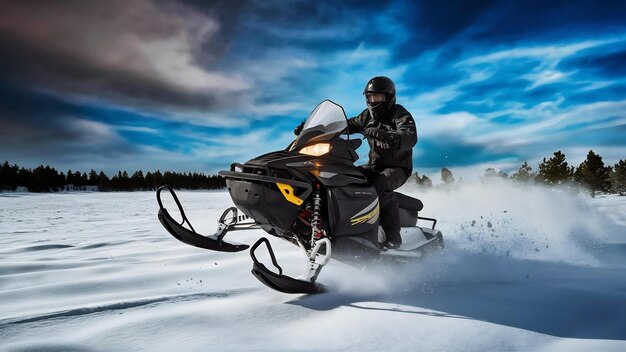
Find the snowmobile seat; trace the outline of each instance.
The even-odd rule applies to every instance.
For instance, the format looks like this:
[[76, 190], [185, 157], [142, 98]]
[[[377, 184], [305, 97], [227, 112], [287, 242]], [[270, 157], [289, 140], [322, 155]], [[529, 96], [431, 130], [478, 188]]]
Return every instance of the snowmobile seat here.
[[413, 198], [403, 194], [394, 191], [394, 193], [398, 202], [399, 213], [400, 227], [412, 227], [416, 226], [418, 218], [418, 212], [423, 209], [423, 203], [419, 199]]
[[421, 211], [423, 208], [423, 204], [420, 200], [403, 194], [398, 192], [394, 192], [397, 200], [398, 200], [398, 204], [399, 208], [407, 209], [408, 210]]

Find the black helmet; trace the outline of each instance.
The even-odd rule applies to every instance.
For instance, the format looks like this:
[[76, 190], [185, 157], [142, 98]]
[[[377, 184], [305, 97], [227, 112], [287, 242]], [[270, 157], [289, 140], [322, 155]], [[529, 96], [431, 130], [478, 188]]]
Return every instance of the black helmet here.
[[366, 101], [369, 111], [373, 118], [378, 119], [382, 118], [387, 111], [396, 103], [396, 91], [394, 82], [390, 78], [382, 76], [378, 76], [369, 80], [364, 89], [363, 94], [366, 95], [376, 93], [380, 93], [385, 94], [385, 100], [382, 102], [370, 102], [366, 97]]
[[394, 82], [390, 78], [382, 76], [378, 76], [369, 80], [364, 90], [363, 94], [370, 93], [382, 93], [386, 94], [388, 98], [395, 97], [396, 90]]

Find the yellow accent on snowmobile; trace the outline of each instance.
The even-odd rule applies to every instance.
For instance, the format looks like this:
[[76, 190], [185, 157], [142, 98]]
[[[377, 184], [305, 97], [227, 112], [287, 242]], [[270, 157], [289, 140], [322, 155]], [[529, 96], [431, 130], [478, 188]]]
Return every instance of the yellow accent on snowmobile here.
[[378, 203], [374, 209], [369, 213], [360, 217], [351, 219], [351, 225], [353, 226], [364, 223], [378, 215], [380, 208]]
[[283, 195], [287, 201], [288, 201], [299, 206], [300, 205], [304, 202], [303, 200], [297, 197], [294, 193], [293, 187], [290, 185], [276, 182], [276, 184]]

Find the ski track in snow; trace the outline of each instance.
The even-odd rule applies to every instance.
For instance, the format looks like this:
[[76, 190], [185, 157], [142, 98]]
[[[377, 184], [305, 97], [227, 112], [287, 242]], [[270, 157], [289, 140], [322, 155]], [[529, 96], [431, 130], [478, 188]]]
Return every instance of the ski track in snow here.
[[[267, 289], [250, 274], [252, 264], [247, 251], [236, 253], [210, 252], [182, 244], [169, 236], [156, 219], [157, 206], [154, 192], [127, 193], [0, 194], [0, 351], [256, 350], [475, 350], [626, 351], [626, 197], [604, 196], [595, 199], [537, 186], [517, 186], [505, 183], [485, 185], [468, 183], [457, 189], [426, 191], [406, 187], [400, 191], [424, 200], [424, 216], [437, 217], [447, 245], [444, 252], [398, 268], [372, 264], [363, 270], [332, 261], [322, 272], [318, 280], [332, 287], [331, 292], [313, 296], [281, 294]], [[204, 234], [213, 233], [220, 213], [232, 204], [227, 192], [178, 192], [194, 228]], [[270, 238], [285, 273], [297, 277], [306, 265], [298, 248], [278, 239]], [[260, 230], [228, 234], [225, 239], [249, 244], [264, 233]], [[166, 201], [167, 210], [174, 211], [173, 201]]]

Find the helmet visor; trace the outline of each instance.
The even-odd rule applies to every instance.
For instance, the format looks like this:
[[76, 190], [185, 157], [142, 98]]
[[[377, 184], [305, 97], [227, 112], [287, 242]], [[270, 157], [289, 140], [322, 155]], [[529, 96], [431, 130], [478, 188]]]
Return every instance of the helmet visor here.
[[368, 104], [378, 104], [384, 102], [387, 96], [383, 93], [370, 92], [366, 92], [365, 95], [366, 100]]

